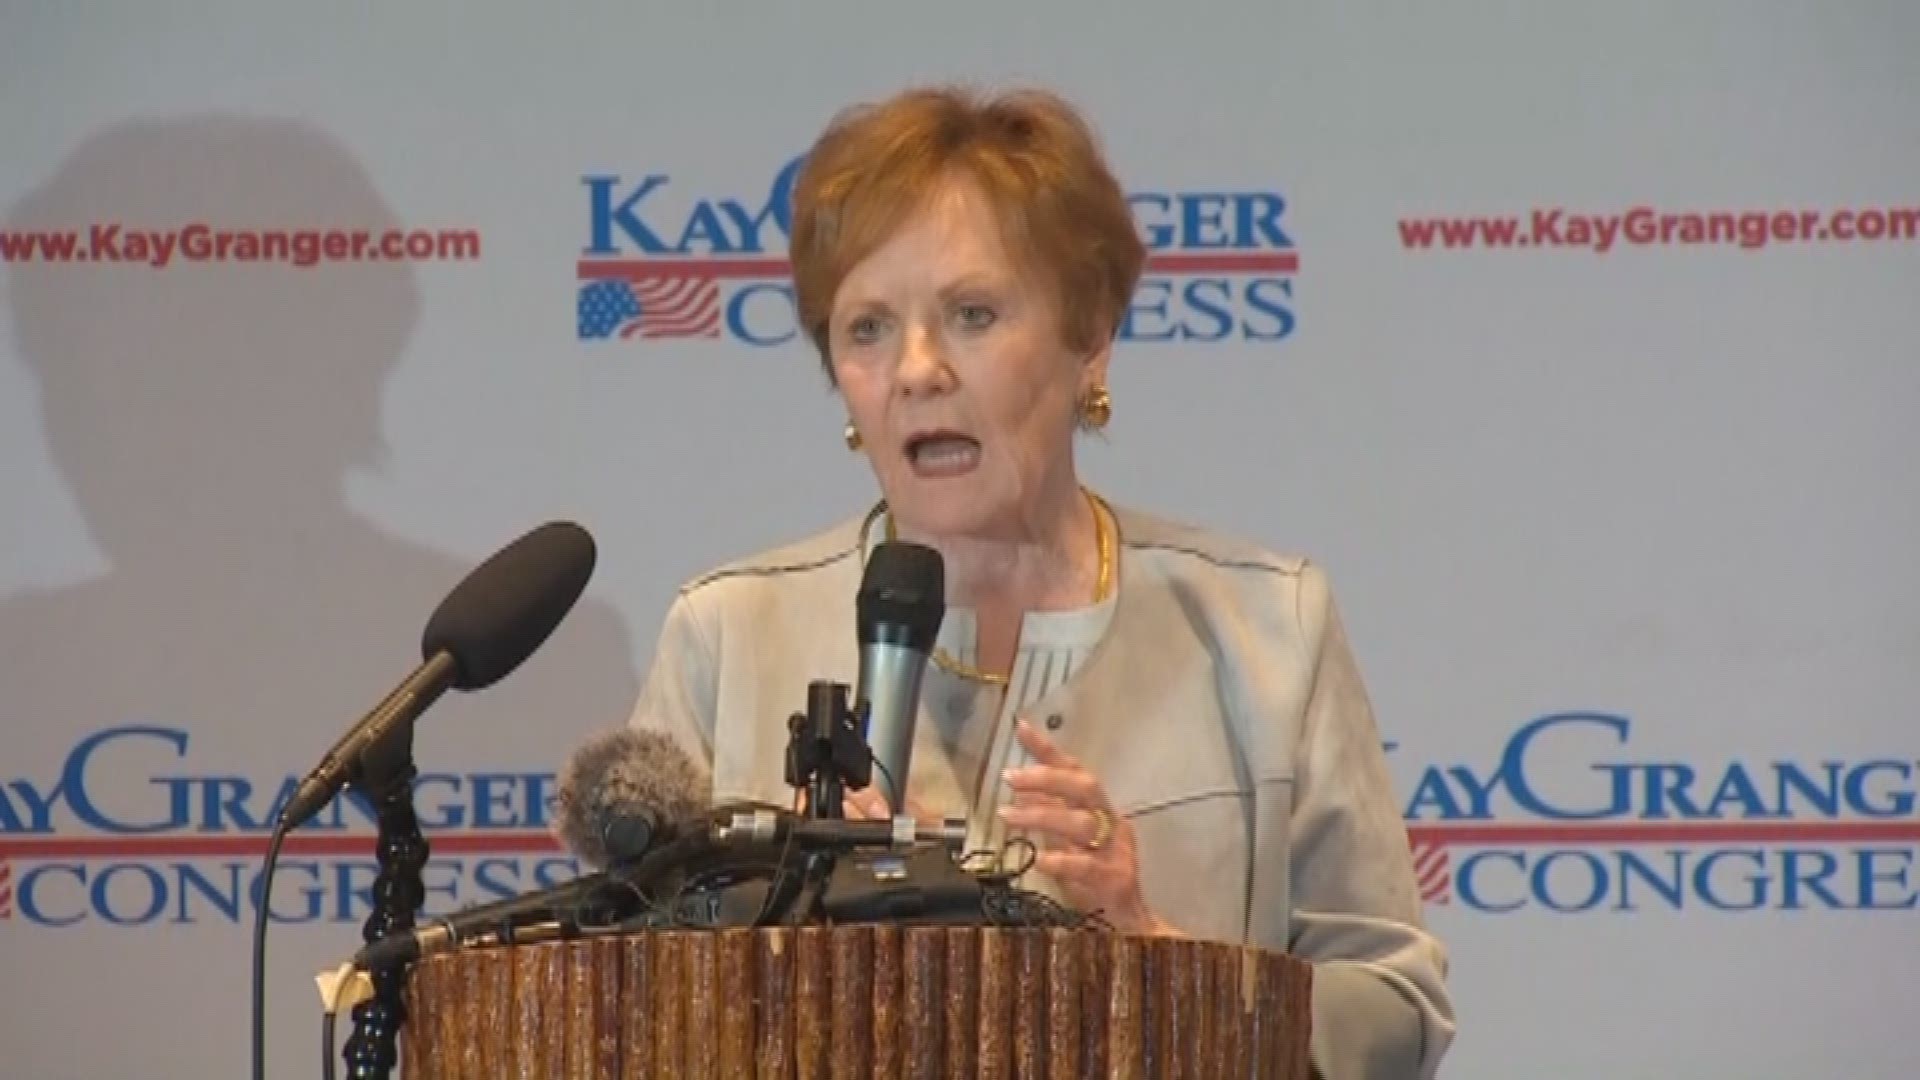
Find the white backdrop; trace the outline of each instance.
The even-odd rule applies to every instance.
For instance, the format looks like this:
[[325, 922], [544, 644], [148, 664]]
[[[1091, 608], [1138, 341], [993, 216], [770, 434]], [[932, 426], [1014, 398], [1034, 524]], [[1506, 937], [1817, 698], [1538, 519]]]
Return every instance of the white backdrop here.
[[[1920, 812], [1916, 807], [1920, 405], [1920, 9], [1892, 0], [1848, 5], [1457, 5], [1407, 16], [1279, 3], [1135, 7], [1042, 5], [589, 5], [506, 14], [435, 4], [372, 15], [250, 4], [177, 16], [146, 4], [10, 5], [0, 16], [0, 322], [0, 1041], [9, 1078], [238, 1075], [244, 1067], [250, 885], [276, 792], [410, 668], [430, 608], [481, 557], [548, 517], [586, 523], [602, 549], [589, 600], [529, 665], [486, 694], [445, 700], [419, 729], [432, 911], [569, 875], [543, 831], [553, 769], [586, 734], [624, 720], [672, 586], [706, 566], [838, 520], [873, 496], [808, 348], [748, 341], [787, 331], [778, 269], [729, 263], [786, 167], [836, 108], [925, 80], [1031, 80], [1063, 90], [1089, 110], [1149, 228], [1195, 215], [1146, 284], [1113, 369], [1116, 421], [1085, 467], [1109, 497], [1314, 555], [1331, 567], [1400, 778], [1435, 928], [1452, 950], [1461, 1035], [1444, 1075], [1482, 1077], [1913, 1077], [1912, 1001], [1920, 991]], [[372, 872], [365, 822], [351, 814], [291, 846], [276, 884], [270, 971], [273, 1076], [313, 1073], [314, 974], [355, 947]], [[641, 189], [631, 220], [673, 242], [695, 220], [687, 322], [712, 279], [712, 338], [582, 337], [582, 259], [646, 257], [617, 206]], [[478, 238], [478, 257], [280, 264], [204, 258], [189, 231], [161, 267], [137, 265], [135, 230], [450, 230]], [[1235, 248], [1239, 206], [1280, 228]], [[1519, 220], [1504, 247], [1471, 218]], [[49, 258], [67, 230], [91, 260]], [[777, 259], [785, 239], [768, 219], [757, 239]]]

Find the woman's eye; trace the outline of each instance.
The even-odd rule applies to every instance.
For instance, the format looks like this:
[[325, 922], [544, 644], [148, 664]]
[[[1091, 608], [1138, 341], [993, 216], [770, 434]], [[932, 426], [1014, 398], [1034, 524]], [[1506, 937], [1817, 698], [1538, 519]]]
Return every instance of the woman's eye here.
[[879, 320], [873, 316], [862, 316], [852, 320], [848, 327], [848, 336], [857, 343], [870, 343], [877, 338], [880, 327]]
[[969, 329], [983, 329], [992, 324], [996, 315], [993, 309], [985, 305], [969, 304], [960, 306], [957, 313], [962, 326]]

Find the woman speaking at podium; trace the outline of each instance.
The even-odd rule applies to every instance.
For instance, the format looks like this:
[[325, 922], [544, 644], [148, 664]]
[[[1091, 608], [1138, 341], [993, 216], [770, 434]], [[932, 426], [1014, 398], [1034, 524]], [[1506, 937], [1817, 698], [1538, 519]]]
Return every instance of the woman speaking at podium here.
[[[1106, 386], [1112, 344], [1146, 259], [1130, 208], [1085, 122], [1055, 95], [1028, 91], [983, 98], [959, 91], [917, 90], [839, 115], [813, 146], [795, 190], [790, 254], [799, 317], [847, 411], [846, 444], [870, 464], [881, 498], [829, 531], [717, 569], [682, 586], [670, 607], [633, 723], [670, 731], [713, 770], [716, 797], [786, 802], [784, 718], [801, 704], [809, 680], [855, 676], [854, 599], [872, 546], [894, 536], [936, 548], [944, 558], [948, 608], [926, 676], [907, 789], [915, 814], [966, 819], [971, 849], [999, 849], [1014, 835], [1041, 850], [1026, 883], [1134, 934], [1177, 934], [1286, 951], [1313, 964], [1313, 1061], [1324, 1077], [1431, 1077], [1454, 1032], [1443, 946], [1423, 929], [1411, 860], [1370, 705], [1323, 572], [1312, 562], [1107, 502], [1076, 477], [1075, 433], [1104, 426], [1117, 407]], [[849, 795], [848, 815], [884, 813], [871, 788]]]

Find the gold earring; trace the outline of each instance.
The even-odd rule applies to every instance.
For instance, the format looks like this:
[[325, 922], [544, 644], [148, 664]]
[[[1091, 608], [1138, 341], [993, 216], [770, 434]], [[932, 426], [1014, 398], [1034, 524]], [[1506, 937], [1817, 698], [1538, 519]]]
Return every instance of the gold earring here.
[[849, 451], [857, 452], [864, 443], [853, 421], [849, 420], [846, 424], [843, 433], [846, 445]]
[[1080, 405], [1080, 425], [1087, 430], [1099, 430], [1104, 428], [1111, 419], [1112, 409], [1111, 395], [1105, 386], [1096, 385], [1087, 392]]

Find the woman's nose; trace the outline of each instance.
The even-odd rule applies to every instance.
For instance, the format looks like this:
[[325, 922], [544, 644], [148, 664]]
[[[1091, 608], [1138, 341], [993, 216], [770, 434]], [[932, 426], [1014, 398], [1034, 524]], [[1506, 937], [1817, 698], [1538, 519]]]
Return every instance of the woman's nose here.
[[938, 394], [951, 389], [954, 384], [954, 378], [938, 333], [922, 327], [912, 327], [906, 333], [897, 378], [901, 390], [909, 396]]

